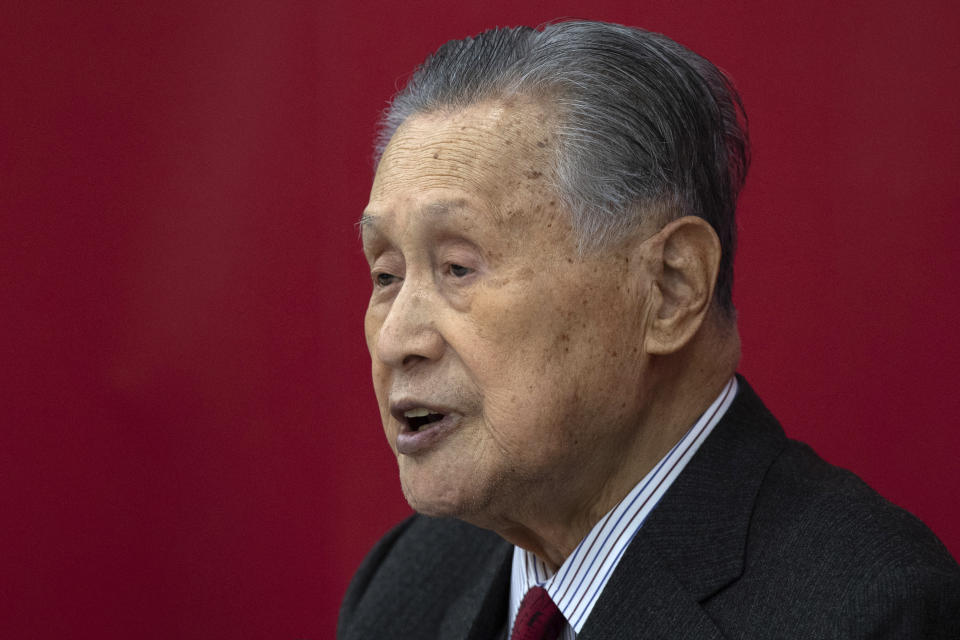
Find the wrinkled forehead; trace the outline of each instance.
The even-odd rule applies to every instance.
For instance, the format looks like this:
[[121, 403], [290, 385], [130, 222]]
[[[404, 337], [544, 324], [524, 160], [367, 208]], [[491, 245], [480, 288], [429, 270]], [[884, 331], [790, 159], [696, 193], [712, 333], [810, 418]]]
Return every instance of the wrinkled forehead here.
[[511, 201], [531, 195], [544, 196], [552, 183], [554, 156], [553, 115], [545, 103], [517, 98], [510, 101], [491, 101], [459, 109], [416, 114], [407, 119], [397, 130], [381, 156], [371, 193], [371, 206], [379, 209], [398, 199], [411, 198], [430, 191], [457, 191], [502, 209], [501, 214], [510, 215]]

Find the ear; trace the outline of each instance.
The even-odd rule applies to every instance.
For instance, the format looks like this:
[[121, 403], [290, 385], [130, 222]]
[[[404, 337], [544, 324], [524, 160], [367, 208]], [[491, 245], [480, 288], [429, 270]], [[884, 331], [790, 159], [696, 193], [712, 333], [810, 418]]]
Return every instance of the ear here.
[[719, 266], [721, 251], [719, 238], [709, 223], [699, 217], [688, 216], [669, 222], [663, 229], [650, 239], [652, 252], [647, 258], [652, 261], [653, 282], [649, 302], [647, 332], [645, 338], [645, 348], [648, 353], [662, 355], [676, 352], [686, 345], [699, 330], [710, 307]]

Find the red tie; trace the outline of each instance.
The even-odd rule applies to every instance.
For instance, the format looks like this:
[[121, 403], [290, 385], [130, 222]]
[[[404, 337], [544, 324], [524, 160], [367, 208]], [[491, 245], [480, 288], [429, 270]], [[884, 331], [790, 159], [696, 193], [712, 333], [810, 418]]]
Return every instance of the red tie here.
[[511, 640], [557, 640], [564, 622], [563, 616], [548, 594], [546, 590], [538, 586], [534, 586], [525, 595], [520, 606], [512, 631]]

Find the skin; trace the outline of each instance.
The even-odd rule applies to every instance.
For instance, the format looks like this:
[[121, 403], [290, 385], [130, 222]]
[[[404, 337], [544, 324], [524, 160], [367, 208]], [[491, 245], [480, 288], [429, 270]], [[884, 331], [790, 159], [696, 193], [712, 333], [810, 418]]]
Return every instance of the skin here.
[[[660, 226], [654, 211], [634, 235], [618, 245], [579, 256], [568, 212], [551, 188], [555, 113], [534, 99], [515, 98], [477, 104], [458, 111], [413, 115], [397, 130], [381, 159], [360, 228], [374, 286], [364, 322], [374, 385], [387, 439], [397, 456], [402, 489], [413, 509], [429, 515], [455, 517], [495, 531], [557, 568], [595, 523], [632, 489], [712, 402], [736, 368], [740, 346], [734, 324], [710, 305], [721, 250], [715, 233], [702, 219], [687, 217]], [[411, 454], [398, 452], [397, 441], [404, 425], [390, 410], [399, 400], [436, 408], [451, 416], [455, 426], [429, 447]]]

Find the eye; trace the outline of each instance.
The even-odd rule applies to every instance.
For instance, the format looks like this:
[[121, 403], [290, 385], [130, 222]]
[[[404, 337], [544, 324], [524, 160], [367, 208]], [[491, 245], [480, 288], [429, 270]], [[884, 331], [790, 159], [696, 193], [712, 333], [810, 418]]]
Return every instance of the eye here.
[[448, 268], [451, 275], [457, 278], [462, 278], [467, 276], [471, 274], [473, 270], [467, 267], [457, 264], [450, 264]]
[[396, 276], [388, 273], [384, 273], [373, 273], [373, 279], [375, 286], [380, 287], [387, 287], [400, 279]]

